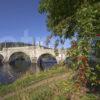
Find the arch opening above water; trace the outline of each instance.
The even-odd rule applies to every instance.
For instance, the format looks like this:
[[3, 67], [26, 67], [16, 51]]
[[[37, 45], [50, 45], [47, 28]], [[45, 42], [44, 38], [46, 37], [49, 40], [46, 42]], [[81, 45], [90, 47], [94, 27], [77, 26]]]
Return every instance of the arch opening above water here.
[[12, 54], [9, 59], [9, 63], [12, 67], [14, 69], [19, 72], [22, 72], [28, 69], [31, 64], [31, 61], [29, 56], [23, 52], [16, 52]]
[[42, 70], [46, 70], [53, 67], [56, 63], [57, 65], [57, 60], [56, 59], [53, 55], [46, 53], [47, 54], [42, 54], [38, 59], [37, 64], [41, 71]]

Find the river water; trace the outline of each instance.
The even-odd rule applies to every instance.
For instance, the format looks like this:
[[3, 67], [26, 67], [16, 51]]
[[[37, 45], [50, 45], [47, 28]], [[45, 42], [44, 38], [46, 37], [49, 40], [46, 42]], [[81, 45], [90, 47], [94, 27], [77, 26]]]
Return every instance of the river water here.
[[9, 84], [13, 82], [26, 72], [30, 71], [34, 73], [33, 74], [37, 72], [37, 68], [40, 72], [40, 70], [46, 70], [50, 68], [55, 64], [58, 62], [54, 61], [50, 62], [48, 61], [40, 63], [42, 64], [42, 68], [39, 67], [38, 64], [29, 64], [26, 62], [20, 61], [20, 64], [18, 61], [16, 67], [14, 64], [13, 66], [8, 63], [4, 64], [0, 64], [0, 84]]

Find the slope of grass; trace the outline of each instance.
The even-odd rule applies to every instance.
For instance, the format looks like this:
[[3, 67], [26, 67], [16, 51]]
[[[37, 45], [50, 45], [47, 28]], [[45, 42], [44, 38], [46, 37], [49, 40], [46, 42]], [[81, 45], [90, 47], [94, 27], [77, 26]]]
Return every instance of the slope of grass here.
[[[19, 93], [15, 93], [17, 94], [6, 99], [4, 100], [99, 100], [97, 96], [91, 93], [83, 94], [80, 93], [80, 91], [76, 90], [78, 89], [74, 87], [74, 83], [72, 79], [71, 80], [72, 76], [71, 74], [67, 79], [67, 76], [65, 80], [54, 81], [54, 82], [42, 85], [34, 89], [32, 89]], [[79, 95], [81, 94], [81, 96], [79, 96], [75, 95], [75, 97], [72, 93], [77, 94], [79, 93]], [[73, 97], [71, 96], [73, 95]]]
[[[69, 70], [64, 67], [56, 67], [54, 68], [53, 68], [47, 71], [41, 72], [36, 74], [32, 74], [28, 73], [21, 78], [17, 80], [17, 81], [12, 84], [8, 85], [0, 85], [0, 96], [5, 96], [10, 93], [15, 92], [15, 94], [13, 95], [11, 95], [5, 98], [4, 100], [99, 100], [99, 94], [98, 96], [92, 93], [82, 93], [81, 90], [78, 90], [74, 83], [73, 79], [72, 78], [72, 77], [74, 73], [72, 70]], [[20, 91], [20, 92], [18, 91], [26, 88], [30, 86], [30, 85], [34, 86], [36, 84], [40, 83], [46, 80], [47, 80], [47, 81], [44, 85], [44, 83], [34, 88], [32, 87], [28, 89], [24, 90], [26, 91]], [[51, 78], [54, 77], [54, 79], [52, 81], [48, 82], [49, 79]], [[61, 76], [63, 75], [63, 74], [67, 76], [63, 79], [62, 78]], [[56, 80], [57, 77], [61, 77], [59, 80]]]
[[18, 90], [19, 89], [27, 87], [39, 81], [43, 80], [47, 78], [52, 77], [56, 75], [61, 74], [66, 72], [66, 69], [63, 67], [57, 67], [59, 68], [55, 67], [51, 69], [50, 70], [38, 73], [34, 74], [30, 73], [27, 73], [22, 77], [15, 82], [11, 84], [7, 85], [2, 85], [1, 83], [0, 88], [0, 96], [3, 96], [7, 94], [16, 90], [16, 86]]
[[[59, 96], [56, 94], [61, 93], [57, 91], [59, 91], [57, 88], [59, 87], [60, 90], [60, 86], [62, 86], [63, 83], [64, 85], [64, 81], [60, 81], [62, 80], [62, 78], [60, 74], [59, 77], [61, 77], [61, 79], [57, 81], [55, 81], [56, 79], [51, 82], [47, 82], [46, 84], [43, 84], [35, 88], [32, 88], [26, 91], [18, 92], [17, 91], [16, 95], [10, 97], [4, 100], [56, 100], [57, 96]], [[69, 79], [71, 77], [68, 77], [67, 74], [65, 80]], [[62, 95], [61, 99], [63, 97]], [[55, 99], [53, 99], [54, 97]]]

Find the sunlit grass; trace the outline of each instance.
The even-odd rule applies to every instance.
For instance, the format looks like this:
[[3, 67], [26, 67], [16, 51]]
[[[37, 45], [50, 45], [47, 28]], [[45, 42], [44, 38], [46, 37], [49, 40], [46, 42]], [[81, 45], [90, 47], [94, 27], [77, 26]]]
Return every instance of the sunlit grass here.
[[[70, 86], [71, 88], [72, 82], [73, 81], [68, 81], [66, 84], [65, 81], [58, 80], [60, 81], [54, 81], [51, 83], [44, 84], [40, 86], [35, 88], [36, 89], [32, 89], [25, 91], [20, 92], [18, 93], [17, 91], [16, 95], [10, 97], [5, 100], [64, 100], [62, 99], [66, 97], [63, 96], [65, 89], [64, 89], [67, 83], [68, 86], [70, 84], [69, 88]], [[69, 80], [70, 79], [72, 75], [68, 76], [70, 77], [66, 77], [66, 80]], [[16, 90], [18, 89], [17, 87]]]
[[[72, 75], [68, 75], [70, 76], [64, 80], [54, 81], [54, 82], [42, 85], [34, 89], [32, 89], [18, 93], [15, 93], [17, 94], [6, 99], [4, 100], [99, 100], [97, 96], [91, 93], [83, 94], [79, 93], [81, 92], [79, 91], [74, 87], [74, 83], [72, 79]], [[78, 95], [73, 95], [76, 96], [72, 98], [78, 98], [78, 97], [80, 98], [78, 99], [71, 99], [72, 93], [77, 94], [79, 94], [79, 96]]]
[[[70, 68], [69, 70], [64, 67], [55, 67], [47, 71], [40, 72], [35, 74], [29, 73], [27, 73], [15, 82], [9, 85], [0, 85], [0, 96], [5, 97], [7, 94], [15, 92], [15, 94], [13, 95], [11, 95], [4, 99], [5, 100], [98, 100], [99, 96], [96, 96], [96, 95], [92, 93], [88, 93], [82, 94], [80, 90], [78, 90], [74, 83], [73, 79], [72, 78], [74, 73]], [[35, 84], [39, 83], [44, 80], [47, 79], [52, 78], [50, 77], [54, 77], [56, 78], [58, 76], [65, 74], [65, 72], [67, 76], [66, 77], [63, 81], [63, 79], [59, 80], [53, 80], [52, 82], [48, 82], [44, 84], [41, 84], [41, 85], [34, 88], [27, 89], [27, 88], [27, 87], [32, 86], [36, 85]], [[20, 91], [20, 90], [24, 90], [24, 91]], [[26, 90], [23, 89], [25, 89], [26, 88]]]
[[13, 83], [8, 85], [0, 85], [0, 96], [3, 96], [11, 92], [17, 91], [16, 90], [16, 86], [18, 90], [19, 89], [27, 87], [37, 82], [47, 78], [52, 77], [58, 74], [61, 74], [66, 72], [66, 68], [64, 67], [57, 67], [59, 68], [55, 67], [47, 71], [45, 71], [38, 73], [35, 74], [31, 73], [27, 73], [22, 77], [20, 79], [16, 80], [17, 81]]

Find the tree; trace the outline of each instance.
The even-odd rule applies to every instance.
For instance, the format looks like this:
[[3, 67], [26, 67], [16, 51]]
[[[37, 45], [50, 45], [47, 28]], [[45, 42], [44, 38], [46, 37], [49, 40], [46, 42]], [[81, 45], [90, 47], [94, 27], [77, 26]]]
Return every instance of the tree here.
[[[100, 1], [98, 0], [41, 0], [39, 6], [39, 12], [41, 13], [45, 13], [47, 17], [47, 24], [48, 28], [51, 32], [51, 36], [53, 37], [54, 36], [59, 37], [56, 44], [60, 42], [58, 41], [64, 40], [68, 38], [70, 38], [75, 35], [74, 34], [76, 31], [78, 34], [78, 36], [77, 47], [73, 49], [73, 47], [72, 46], [71, 52], [72, 56], [77, 56], [76, 60], [78, 60], [77, 65], [78, 67], [79, 65], [79, 72], [82, 72], [81, 70], [84, 70], [83, 73], [81, 73], [82, 75], [80, 75], [80, 80], [83, 78], [82, 82], [85, 78], [84, 77], [89, 65], [86, 63], [88, 62], [87, 57], [89, 53], [89, 48], [91, 47], [90, 40], [94, 38], [97, 33], [100, 33]], [[83, 77], [81, 77], [81, 76], [83, 75]], [[84, 81], [83, 83], [85, 84]]]
[[[97, 31], [97, 30], [100, 31], [100, 21], [99, 22], [97, 21], [100, 20], [100, 12], [100, 8], [99, 4], [100, 6], [99, 0], [41, 0], [40, 2], [39, 9], [40, 13], [46, 13], [47, 17], [47, 24], [48, 28], [52, 33], [55, 36], [59, 36], [60, 38], [64, 37], [62, 38], [68, 38], [74, 35], [74, 32], [78, 32], [81, 36], [88, 35], [95, 35]], [[97, 28], [97, 25], [99, 29], [94, 29]], [[98, 22], [98, 25], [97, 24]]]

